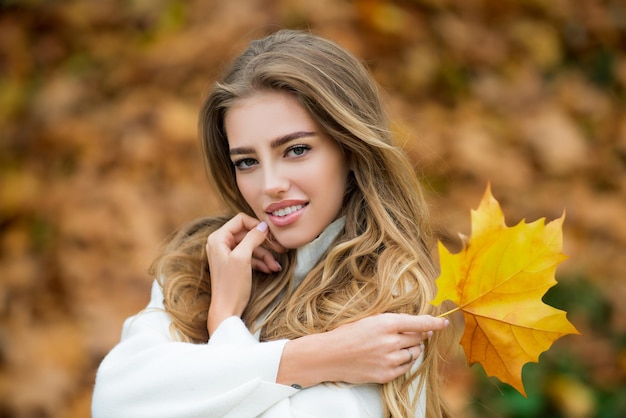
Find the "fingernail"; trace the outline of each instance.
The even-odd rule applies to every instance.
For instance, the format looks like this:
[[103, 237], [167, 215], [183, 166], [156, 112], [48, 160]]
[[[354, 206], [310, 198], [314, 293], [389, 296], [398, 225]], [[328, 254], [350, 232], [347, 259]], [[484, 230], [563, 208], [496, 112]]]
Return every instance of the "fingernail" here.
[[430, 332], [429, 330], [426, 334], [428, 339], [429, 338], [432, 337], [433, 333], [432, 329]]
[[256, 229], [262, 232], [263, 232], [267, 231], [268, 227], [267, 223], [263, 221], [264, 222], [260, 222], [256, 227]]
[[444, 327], [447, 327], [450, 323], [451, 322], [447, 319], [444, 319]]
[[423, 342], [419, 342], [421, 343], [419, 344], [421, 352], [424, 352], [425, 348], [425, 346]]
[[278, 269], [278, 271], [282, 271], [282, 267], [277, 260], [275, 263]]

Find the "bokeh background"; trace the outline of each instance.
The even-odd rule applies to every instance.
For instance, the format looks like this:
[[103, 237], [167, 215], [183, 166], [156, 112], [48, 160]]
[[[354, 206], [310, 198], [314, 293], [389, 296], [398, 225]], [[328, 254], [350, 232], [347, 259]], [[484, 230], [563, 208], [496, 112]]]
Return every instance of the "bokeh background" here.
[[458, 348], [448, 353], [446, 393], [457, 417], [626, 417], [626, 3], [622, 0], [121, 0], [0, 1], [0, 417], [88, 418], [95, 371], [103, 356], [118, 342], [123, 319], [141, 309], [147, 303], [151, 280], [146, 271], [161, 242], [172, 230], [195, 217], [216, 213], [221, 207], [207, 183], [196, 144], [196, 117], [204, 93], [224, 65], [252, 39], [279, 28], [309, 28], [344, 45], [365, 61], [383, 88], [398, 138], [422, 174], [441, 240], [451, 249], [459, 247], [457, 233], [470, 234], [470, 209], [476, 208], [489, 181], [510, 225], [523, 219], [558, 218], [565, 209], [564, 248], [570, 258], [557, 269], [558, 283], [544, 300], [569, 312], [568, 317], [584, 335], [564, 337], [523, 372], [529, 398], [485, 375], [479, 366], [467, 367]]

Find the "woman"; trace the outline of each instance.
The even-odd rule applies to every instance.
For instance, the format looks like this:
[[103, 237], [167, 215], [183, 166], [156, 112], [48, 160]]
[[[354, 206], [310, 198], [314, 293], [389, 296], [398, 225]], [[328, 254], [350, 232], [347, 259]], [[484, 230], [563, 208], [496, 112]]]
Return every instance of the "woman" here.
[[437, 371], [440, 332], [449, 322], [432, 316], [438, 312], [427, 302], [433, 299], [435, 269], [428, 251], [429, 234], [426, 207], [411, 165], [401, 150], [394, 146], [374, 82], [359, 61], [336, 44], [306, 32], [282, 31], [251, 43], [209, 95], [202, 108], [199, 122], [202, 153], [212, 178], [233, 215], [198, 220], [179, 232], [152, 266], [157, 279], [148, 309], [125, 322], [122, 340], [104, 360], [98, 371], [93, 402], [93, 417], [255, 417], [375, 417], [444, 416]]

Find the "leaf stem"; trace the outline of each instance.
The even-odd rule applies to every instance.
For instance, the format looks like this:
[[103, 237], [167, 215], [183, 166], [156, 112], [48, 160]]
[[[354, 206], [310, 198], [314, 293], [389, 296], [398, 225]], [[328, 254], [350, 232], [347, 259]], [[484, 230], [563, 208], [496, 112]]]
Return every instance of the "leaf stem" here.
[[451, 310], [441, 314], [436, 317], [439, 318], [445, 317], [455, 312], [461, 310], [459, 309], [461, 308], [457, 307]]

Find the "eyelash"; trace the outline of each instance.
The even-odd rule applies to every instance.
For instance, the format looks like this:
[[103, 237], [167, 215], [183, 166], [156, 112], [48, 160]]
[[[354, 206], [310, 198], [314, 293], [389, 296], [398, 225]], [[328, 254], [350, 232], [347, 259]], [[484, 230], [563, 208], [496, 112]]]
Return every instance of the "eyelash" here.
[[251, 164], [247, 167], [243, 167], [244, 162], [249, 162], [251, 161], [256, 162], [256, 160], [252, 158], [248, 157], [240, 159], [239, 159], [233, 162], [233, 164], [237, 170], [245, 170], [250, 169], [253, 164]]
[[[239, 170], [245, 171], [251, 168], [258, 161], [253, 158], [249, 157], [245, 157], [240, 159], [233, 162], [233, 165]], [[294, 145], [288, 148], [285, 152], [285, 156], [292, 152], [296, 150], [303, 150], [302, 154], [297, 154], [292, 157], [297, 158], [307, 154], [305, 153], [311, 149], [310, 145], [301, 144], [297, 144], [299, 145]], [[250, 163], [247, 167], [242, 166], [247, 162]]]
[[285, 154], [287, 154], [295, 150], [304, 150], [304, 152], [303, 154], [295, 155], [295, 157], [299, 157], [303, 155], [312, 148], [308, 145], [302, 144], [298, 144], [290, 147], [286, 150]]

